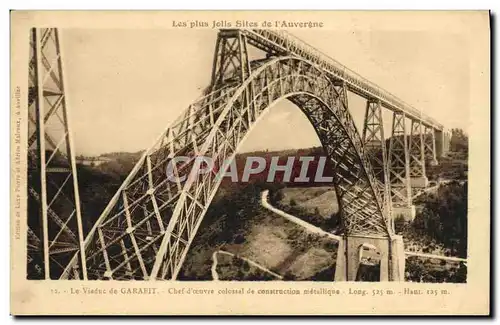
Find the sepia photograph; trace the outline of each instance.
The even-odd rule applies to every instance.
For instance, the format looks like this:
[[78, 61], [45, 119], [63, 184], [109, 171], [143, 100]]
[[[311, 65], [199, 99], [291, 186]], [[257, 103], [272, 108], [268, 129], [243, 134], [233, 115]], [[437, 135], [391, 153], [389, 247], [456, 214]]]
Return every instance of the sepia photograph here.
[[[336, 289], [336, 283], [401, 283], [400, 289], [379, 292], [390, 295], [452, 294], [452, 287], [438, 287], [446, 283], [465, 286], [471, 283], [471, 219], [469, 181], [472, 109], [488, 111], [489, 107], [471, 107], [476, 90], [472, 88], [474, 55], [467, 26], [431, 31], [407, 28], [364, 28], [346, 23], [343, 28], [328, 28], [328, 21], [313, 15], [264, 18], [249, 14], [240, 19], [183, 14], [164, 21], [165, 26], [77, 26], [32, 24], [22, 32], [26, 54], [23, 84], [13, 84], [18, 107], [12, 114], [26, 117], [13, 136], [21, 148], [11, 157], [19, 162], [18, 177], [26, 180], [16, 183], [14, 205], [25, 211], [15, 215], [15, 237], [24, 238], [19, 274], [29, 283], [64, 283], [65, 289], [55, 294], [73, 294], [80, 282], [99, 293], [101, 280], [109, 286], [135, 283], [128, 294], [157, 294], [157, 283], [175, 283], [175, 293], [184, 294], [183, 284], [238, 283], [259, 285], [286, 282], [291, 294], [308, 294], [295, 285], [316, 283], [310, 294], [377, 295], [369, 286]], [[419, 290], [404, 284], [427, 284]]]
[[[32, 29], [30, 40], [28, 166], [28, 237], [27, 278], [32, 279], [94, 279], [125, 280], [173, 279], [184, 280], [270, 280], [467, 282], [467, 187], [468, 141], [465, 122], [451, 126], [414, 107], [290, 33], [271, 30], [226, 29], [185, 33], [174, 31]], [[199, 87], [201, 96], [186, 107], [172, 104], [183, 101], [169, 93], [169, 83], [197, 83], [211, 75], [207, 88]], [[145, 138], [162, 131], [147, 120], [166, 121], [178, 114], [152, 147], [146, 147]], [[183, 37], [191, 48], [176, 53], [156, 44], [172, 44]], [[467, 59], [464, 55], [449, 63], [453, 75], [467, 75], [456, 67]], [[204, 59], [180, 61], [180, 56], [190, 49]], [[447, 105], [458, 113], [466, 118], [468, 106]], [[460, 38], [448, 41], [459, 48]], [[407, 35], [391, 36], [401, 42]], [[195, 71], [183, 73], [176, 66]], [[466, 88], [459, 94], [467, 99]], [[194, 74], [201, 76], [196, 79], [187, 79]]]

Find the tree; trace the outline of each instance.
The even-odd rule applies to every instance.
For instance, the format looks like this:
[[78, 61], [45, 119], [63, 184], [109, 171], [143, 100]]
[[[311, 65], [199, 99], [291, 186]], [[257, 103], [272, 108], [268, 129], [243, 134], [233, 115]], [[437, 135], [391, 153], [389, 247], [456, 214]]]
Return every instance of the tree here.
[[452, 133], [450, 141], [450, 150], [456, 152], [460, 152], [467, 153], [468, 151], [468, 137], [466, 133], [463, 130], [458, 128], [455, 128], [451, 130]]
[[425, 202], [422, 212], [417, 215], [414, 221], [413, 225], [416, 231], [435, 240], [451, 250], [451, 255], [458, 255], [464, 257], [467, 255], [467, 182], [461, 184], [458, 182], [453, 182], [439, 189], [437, 196], [429, 196]]
[[330, 218], [326, 219], [324, 223], [325, 225], [325, 230], [330, 231], [337, 230], [340, 226], [341, 220], [340, 215], [338, 212], [331, 214]]
[[233, 241], [236, 244], [241, 244], [245, 242], [245, 235], [243, 233], [239, 233], [235, 235], [234, 234]]
[[394, 219], [394, 225], [395, 231], [396, 233], [400, 233], [403, 232], [406, 224], [406, 222], [403, 216], [400, 215]]
[[295, 275], [289, 270], [284, 274], [283, 279], [283, 280], [288, 281], [295, 281], [296, 279]]
[[243, 265], [244, 261], [237, 256], [235, 254], [232, 259], [232, 264], [237, 267], [241, 268]]
[[276, 205], [282, 201], [284, 197], [283, 192], [279, 189], [272, 191], [270, 196], [271, 202], [275, 205]]
[[462, 262], [460, 262], [460, 265], [458, 270], [455, 275], [455, 282], [460, 283], [466, 283], [467, 275], [467, 266]]
[[242, 267], [242, 269], [246, 272], [250, 271], [250, 264], [248, 262], [244, 261]]

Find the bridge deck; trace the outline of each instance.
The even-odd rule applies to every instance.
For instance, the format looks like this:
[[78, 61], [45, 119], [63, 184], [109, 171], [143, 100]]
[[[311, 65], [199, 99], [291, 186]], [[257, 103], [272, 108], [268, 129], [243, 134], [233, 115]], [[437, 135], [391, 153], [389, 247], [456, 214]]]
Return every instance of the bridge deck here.
[[[297, 38], [283, 31], [268, 30], [262, 29], [257, 29], [253, 30], [241, 30], [247, 37], [249, 43], [266, 52], [274, 55], [285, 53], [302, 57], [317, 64], [324, 70], [334, 78], [345, 82], [349, 90], [367, 99], [375, 99], [380, 100], [383, 106], [393, 111], [402, 111], [411, 119], [416, 120], [420, 120], [427, 126], [439, 130], [443, 130], [443, 126], [430, 116], [423, 114], [418, 110], [397, 97], [344, 66], [330, 57]], [[231, 32], [231, 30], [226, 31]]]

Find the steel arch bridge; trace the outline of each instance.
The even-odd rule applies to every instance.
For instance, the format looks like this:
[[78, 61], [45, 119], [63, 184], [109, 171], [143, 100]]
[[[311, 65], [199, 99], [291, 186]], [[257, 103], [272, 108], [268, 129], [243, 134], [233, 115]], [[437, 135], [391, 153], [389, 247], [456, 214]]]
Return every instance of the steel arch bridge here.
[[[393, 206], [411, 204], [411, 177], [425, 177], [425, 159], [436, 155], [434, 131], [442, 131], [442, 126], [430, 118], [424, 116], [410, 106], [319, 52], [287, 34], [265, 30], [221, 30], [218, 36], [214, 58], [211, 83], [206, 89], [203, 96], [189, 106], [143, 155], [114, 196], [60, 275], [62, 279], [164, 280], [177, 278], [187, 253], [221, 180], [214, 172], [188, 177], [186, 182], [179, 182], [179, 177], [187, 174], [196, 163], [196, 156], [210, 156], [219, 167], [227, 168], [237, 152], [239, 146], [252, 129], [276, 103], [286, 99], [295, 104], [309, 120], [322, 144], [331, 166], [345, 236], [371, 237], [393, 239]], [[350, 91], [367, 98], [365, 122], [362, 134], [356, 129], [350, 113], [347, 96]], [[381, 112], [382, 106], [395, 112], [389, 154], [385, 145]], [[175, 181], [168, 178], [165, 172], [170, 161], [179, 156], [193, 157], [181, 165], [174, 164]], [[268, 54], [264, 59], [250, 60], [248, 50], [250, 44]], [[412, 135], [420, 133], [420, 142], [415, 142], [413, 135], [408, 145], [405, 118], [412, 119]], [[431, 129], [431, 136], [426, 136], [421, 129]]]

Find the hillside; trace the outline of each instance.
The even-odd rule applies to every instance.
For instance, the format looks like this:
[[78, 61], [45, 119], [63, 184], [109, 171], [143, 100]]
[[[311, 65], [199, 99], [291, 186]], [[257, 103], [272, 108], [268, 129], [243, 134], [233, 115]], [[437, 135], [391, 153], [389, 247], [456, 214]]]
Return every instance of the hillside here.
[[[318, 160], [323, 157], [322, 148], [308, 148], [299, 150], [265, 151], [238, 154], [235, 159], [240, 180], [247, 157], [263, 157], [268, 165], [262, 172], [251, 176], [248, 182], [233, 183], [227, 176], [223, 181], [205, 217], [189, 252], [180, 275], [180, 280], [212, 280], [213, 253], [222, 250], [236, 256], [232, 259], [223, 253], [216, 268], [221, 280], [275, 280], [275, 278], [246, 262], [245, 259], [279, 274], [286, 280], [311, 280], [332, 281], [334, 275], [337, 243], [310, 233], [297, 225], [262, 208], [259, 201], [261, 190], [270, 189], [271, 193], [270, 200], [273, 205], [327, 231], [341, 233], [337, 200], [333, 184], [300, 183], [292, 180], [300, 174], [301, 165], [294, 163], [290, 182], [283, 182], [283, 172], [278, 172], [273, 183], [266, 182], [271, 157], [280, 156], [279, 162], [283, 165], [289, 157], [294, 157], [297, 163], [300, 156], [314, 156], [307, 174], [313, 180]], [[434, 254], [466, 257], [467, 248], [467, 183], [463, 184], [467, 176], [467, 155], [463, 152], [453, 152], [440, 161], [440, 165], [428, 169], [429, 179], [457, 179], [462, 181], [443, 186], [434, 194], [424, 195], [418, 199], [419, 212], [414, 222], [408, 225], [397, 225], [398, 231], [404, 234], [406, 250]], [[112, 160], [95, 167], [78, 166], [85, 232], [89, 229], [140, 157], [142, 152], [130, 153], [116, 152], [102, 155]], [[467, 267], [462, 263], [443, 263], [439, 260], [416, 258], [407, 258], [406, 279], [410, 281], [441, 282], [465, 282]]]
[[[199, 232], [194, 241], [186, 259], [180, 278], [182, 280], [211, 280], [212, 253], [216, 251], [222, 249], [255, 262], [284, 277], [285, 280], [317, 280], [332, 281], [335, 265], [337, 243], [327, 238], [309, 233], [302, 228], [291, 222], [275, 215], [260, 207], [260, 193], [268, 184], [249, 184], [240, 191], [216, 197], [203, 221]], [[249, 278], [241, 277], [232, 280], [250, 280]], [[228, 277], [222, 273], [221, 277]]]

